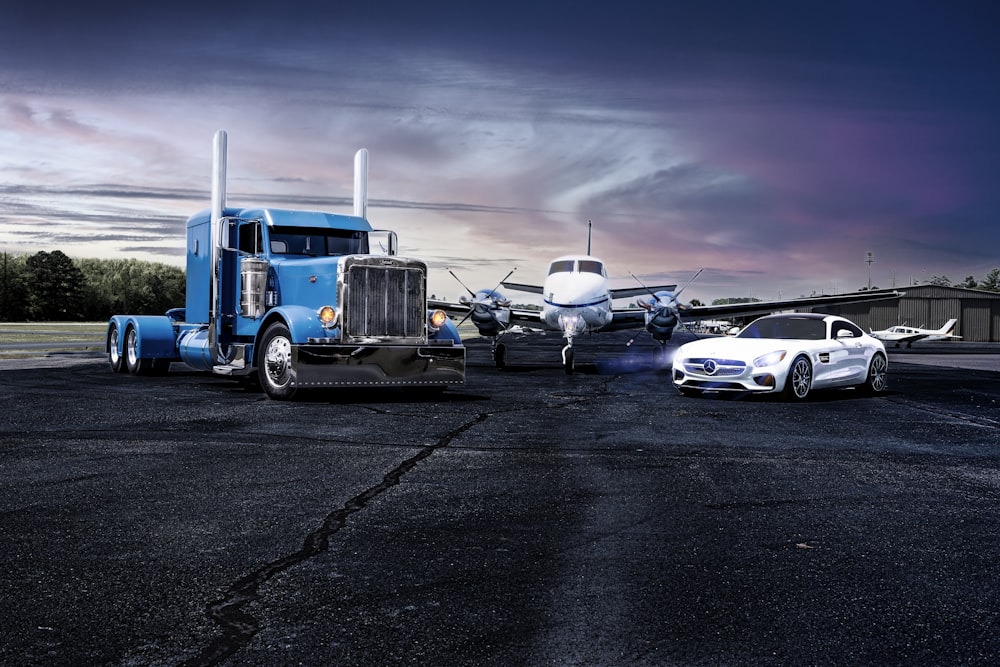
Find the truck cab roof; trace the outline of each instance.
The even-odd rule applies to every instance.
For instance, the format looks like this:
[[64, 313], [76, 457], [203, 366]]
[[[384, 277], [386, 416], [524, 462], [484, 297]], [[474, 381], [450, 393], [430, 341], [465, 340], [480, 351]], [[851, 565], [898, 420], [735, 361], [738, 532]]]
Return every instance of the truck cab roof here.
[[[260, 219], [269, 227], [304, 227], [320, 229], [332, 229], [354, 231], [373, 231], [370, 223], [365, 219], [357, 216], [337, 214], [325, 212], [268, 208], [244, 208], [226, 207], [223, 212], [223, 217], [234, 217], [244, 219]], [[211, 209], [203, 209], [189, 218], [188, 226], [204, 223], [211, 219]]]

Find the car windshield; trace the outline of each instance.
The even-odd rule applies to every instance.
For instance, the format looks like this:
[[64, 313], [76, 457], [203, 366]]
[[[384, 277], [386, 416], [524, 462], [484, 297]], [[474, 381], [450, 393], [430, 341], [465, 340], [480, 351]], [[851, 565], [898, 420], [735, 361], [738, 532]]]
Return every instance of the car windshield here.
[[275, 227], [269, 231], [270, 250], [272, 254], [317, 256], [332, 256], [354, 254], [364, 254], [368, 253], [367, 233], [362, 231], [290, 227]]
[[826, 338], [826, 323], [820, 319], [796, 317], [760, 318], [745, 328], [737, 335], [741, 338], [793, 339], [800, 340], [822, 340]]

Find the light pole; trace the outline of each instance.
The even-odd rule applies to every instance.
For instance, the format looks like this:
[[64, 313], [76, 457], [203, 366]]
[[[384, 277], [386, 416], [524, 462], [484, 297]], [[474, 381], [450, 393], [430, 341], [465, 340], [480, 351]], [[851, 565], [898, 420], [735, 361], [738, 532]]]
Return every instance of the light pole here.
[[874, 258], [873, 252], [869, 251], [866, 253], [866, 257], [865, 261], [868, 266], [868, 284], [867, 288], [870, 292], [872, 288], [871, 275], [871, 264], [875, 261]]

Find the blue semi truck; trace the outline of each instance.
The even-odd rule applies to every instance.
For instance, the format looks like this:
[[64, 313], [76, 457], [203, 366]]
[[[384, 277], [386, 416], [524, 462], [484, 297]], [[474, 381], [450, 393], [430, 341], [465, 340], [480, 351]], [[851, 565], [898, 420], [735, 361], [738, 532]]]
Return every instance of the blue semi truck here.
[[187, 222], [186, 304], [161, 316], [114, 315], [108, 323], [106, 345], [111, 370], [139, 375], [166, 373], [174, 361], [217, 374], [258, 380], [265, 393], [273, 399], [289, 399], [300, 389], [331, 387], [422, 387], [440, 389], [465, 382], [466, 352], [456, 327], [443, 311], [427, 309], [425, 262], [396, 255], [396, 234], [373, 230], [367, 219], [367, 151], [361, 149], [355, 157], [354, 215], [271, 208], [236, 208], [226, 204], [227, 134], [221, 130], [214, 137], [212, 207], [190, 217]]

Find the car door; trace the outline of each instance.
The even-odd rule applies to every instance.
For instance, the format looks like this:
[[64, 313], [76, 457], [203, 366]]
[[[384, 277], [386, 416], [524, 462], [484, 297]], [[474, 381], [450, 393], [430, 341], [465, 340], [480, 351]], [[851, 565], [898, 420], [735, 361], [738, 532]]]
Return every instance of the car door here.
[[824, 366], [825, 381], [831, 384], [852, 384], [860, 381], [867, 371], [863, 333], [857, 326], [845, 320], [832, 320], [829, 328], [827, 345], [828, 353], [828, 363]]

